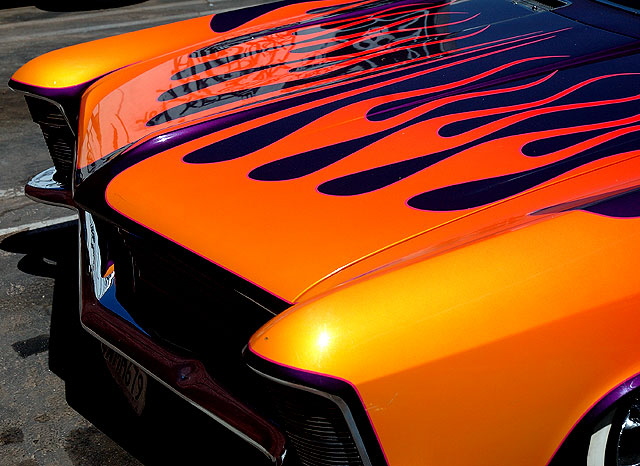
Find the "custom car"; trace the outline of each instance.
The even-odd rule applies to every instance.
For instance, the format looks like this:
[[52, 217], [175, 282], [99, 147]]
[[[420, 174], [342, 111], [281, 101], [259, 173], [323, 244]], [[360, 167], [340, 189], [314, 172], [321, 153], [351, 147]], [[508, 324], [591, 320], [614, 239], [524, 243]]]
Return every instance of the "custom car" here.
[[25, 192], [36, 199], [77, 209], [79, 217], [81, 324], [103, 347], [95, 365], [107, 365], [135, 412], [144, 412], [148, 385], [159, 383], [247, 441], [274, 464], [333, 465], [640, 465], [640, 112], [640, 18], [637, 3], [626, 0], [284, 0], [112, 37], [51, 52], [28, 62], [13, 75], [9, 86], [24, 93], [34, 120], [41, 126], [55, 166], [30, 180]]

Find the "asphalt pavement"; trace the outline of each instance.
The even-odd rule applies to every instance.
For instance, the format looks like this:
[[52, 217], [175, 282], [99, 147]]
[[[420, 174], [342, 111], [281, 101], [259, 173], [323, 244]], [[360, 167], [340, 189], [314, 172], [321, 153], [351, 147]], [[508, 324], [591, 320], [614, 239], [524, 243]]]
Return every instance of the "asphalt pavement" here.
[[30, 177], [52, 165], [38, 127], [31, 120], [21, 95], [13, 92], [5, 85], [15, 70], [28, 60], [50, 50], [90, 40], [250, 4], [250, 0], [217, 0], [212, 8], [205, 0], [99, 0], [79, 2], [3, 0], [0, 4], [0, 176], [0, 466], [71, 465], [133, 465], [141, 463], [66, 404], [64, 383], [49, 370], [50, 324], [55, 308], [73, 308], [76, 301], [75, 264], [75, 213], [71, 210], [35, 203], [24, 196], [24, 186]]

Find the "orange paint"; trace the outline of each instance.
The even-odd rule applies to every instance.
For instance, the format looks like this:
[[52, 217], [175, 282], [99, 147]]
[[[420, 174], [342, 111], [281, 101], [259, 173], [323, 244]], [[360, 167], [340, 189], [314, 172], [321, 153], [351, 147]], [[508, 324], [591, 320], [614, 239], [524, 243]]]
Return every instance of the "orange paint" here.
[[[34, 86], [49, 88], [63, 88], [83, 84], [103, 75], [126, 66], [161, 55], [178, 47], [182, 47], [211, 38], [209, 24], [211, 16], [197, 18], [96, 40], [52, 51], [31, 60], [14, 73], [12, 79]], [[166, 41], [167, 37], [171, 37], [173, 41]]]
[[427, 259], [374, 274], [296, 306], [274, 319], [251, 339], [251, 350], [279, 363], [348, 380], [357, 387], [391, 464], [470, 464], [497, 464], [544, 465], [576, 421], [605, 393], [640, 370], [636, 341], [640, 335], [640, 279], [636, 272], [640, 246], [640, 220], [611, 219], [573, 211]]
[[[255, 333], [249, 344], [252, 351], [276, 363], [347, 380], [357, 389], [391, 465], [545, 465], [576, 422], [608, 391], [640, 372], [640, 275], [640, 218], [613, 218], [582, 211], [596, 196], [612, 196], [640, 187], [640, 150], [632, 136], [640, 129], [637, 86], [640, 69], [628, 70], [631, 52], [623, 36], [601, 33], [606, 45], [576, 44], [585, 27], [559, 15], [546, 17], [555, 27], [532, 26], [531, 10], [515, 10], [511, 19], [493, 24], [474, 12], [470, 1], [407, 10], [357, 13], [337, 21], [329, 7], [352, 8], [354, 1], [323, 1], [285, 5], [222, 33], [213, 32], [205, 17], [54, 51], [25, 64], [12, 79], [40, 88], [61, 89], [97, 80], [82, 94], [75, 165], [80, 173], [116, 150], [128, 146], [115, 160], [112, 173], [99, 167], [92, 175], [105, 190], [81, 196], [85, 179], [74, 187], [80, 207], [117, 224], [119, 214], [294, 304]], [[432, 193], [441, 204], [421, 206], [414, 200]], [[133, 153], [141, 159], [127, 168], [117, 164]], [[597, 68], [597, 55], [607, 56], [611, 67]], [[111, 264], [104, 276], [119, 272]]]

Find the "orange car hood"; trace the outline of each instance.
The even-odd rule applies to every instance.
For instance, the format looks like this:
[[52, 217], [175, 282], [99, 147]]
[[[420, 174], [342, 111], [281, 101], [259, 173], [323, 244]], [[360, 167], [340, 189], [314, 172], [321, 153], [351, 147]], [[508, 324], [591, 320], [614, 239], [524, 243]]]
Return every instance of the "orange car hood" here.
[[[387, 264], [418, 254], [434, 254], [541, 217], [528, 215], [536, 210], [634, 185], [636, 171], [624, 167], [637, 155], [639, 66], [632, 39], [584, 26], [550, 12], [537, 13], [501, 0], [483, 0], [463, 3], [402, 1], [314, 2], [280, 2], [253, 13], [244, 12], [212, 22], [213, 28], [225, 29], [210, 42], [126, 68], [97, 82], [86, 95], [78, 157], [78, 179], [101, 178], [108, 208], [239, 275], [292, 303]], [[109, 158], [104, 155], [128, 144], [125, 151]], [[293, 25], [282, 20], [283, 16], [295, 16]]]

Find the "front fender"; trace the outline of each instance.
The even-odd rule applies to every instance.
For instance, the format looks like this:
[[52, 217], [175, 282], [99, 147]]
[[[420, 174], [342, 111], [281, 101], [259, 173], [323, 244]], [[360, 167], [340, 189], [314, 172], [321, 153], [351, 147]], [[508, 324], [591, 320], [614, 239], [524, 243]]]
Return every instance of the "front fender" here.
[[173, 50], [188, 46], [211, 38], [212, 32], [210, 27], [211, 15], [100, 39], [52, 51], [31, 60], [17, 70], [11, 78], [13, 86], [23, 90], [22, 86], [29, 86], [35, 89], [42, 88], [60, 90], [85, 85], [106, 74], [134, 63], [156, 57]]
[[250, 342], [251, 351], [281, 365], [345, 380], [356, 388], [390, 464], [471, 464], [500, 464], [545, 465], [576, 422], [612, 387], [640, 372], [637, 343], [639, 335], [640, 279], [635, 269], [640, 252], [640, 218], [613, 218], [580, 211], [549, 215], [546, 220], [433, 257], [369, 276], [286, 311], [257, 332]]

